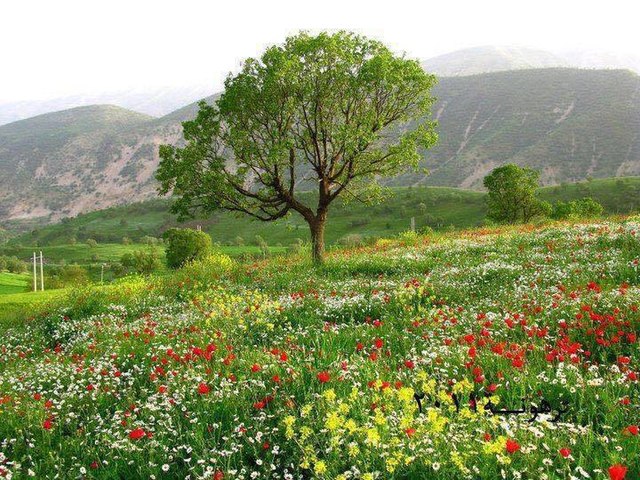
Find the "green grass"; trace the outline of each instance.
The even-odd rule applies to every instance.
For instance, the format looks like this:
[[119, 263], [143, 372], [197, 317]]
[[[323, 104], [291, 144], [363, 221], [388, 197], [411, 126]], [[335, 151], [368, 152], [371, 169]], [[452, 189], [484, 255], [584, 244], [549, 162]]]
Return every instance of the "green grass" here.
[[30, 284], [31, 276], [27, 274], [18, 274], [6, 272], [0, 272], [0, 295], [14, 294], [26, 291]]
[[[0, 284], [0, 330], [11, 327], [18, 327], [23, 325], [25, 319], [37, 312], [42, 311], [47, 303], [54, 300], [62, 297], [66, 291], [65, 289], [48, 290], [35, 292], [29, 291], [22, 291], [19, 293], [10, 293], [4, 292]], [[1, 279], [4, 274], [0, 274]]]

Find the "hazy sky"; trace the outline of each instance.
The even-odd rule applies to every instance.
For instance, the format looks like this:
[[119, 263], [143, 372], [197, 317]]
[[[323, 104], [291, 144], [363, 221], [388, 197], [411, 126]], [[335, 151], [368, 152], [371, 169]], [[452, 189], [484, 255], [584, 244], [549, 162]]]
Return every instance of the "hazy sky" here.
[[638, 53], [640, 46], [638, 1], [498, 0], [381, 1], [321, 0], [202, 1], [190, 0], [163, 1], [129, 0], [0, 0], [0, 42], [1, 48], [0, 101], [47, 98], [53, 96], [156, 86], [210, 84], [212, 91], [218, 90], [228, 72], [237, 70], [241, 59], [257, 55], [269, 44], [280, 42], [288, 35], [299, 30], [350, 29], [382, 40], [397, 51], [406, 51], [410, 56], [422, 59], [462, 48], [481, 45], [518, 45], [552, 50], [595, 49], [624, 53]]

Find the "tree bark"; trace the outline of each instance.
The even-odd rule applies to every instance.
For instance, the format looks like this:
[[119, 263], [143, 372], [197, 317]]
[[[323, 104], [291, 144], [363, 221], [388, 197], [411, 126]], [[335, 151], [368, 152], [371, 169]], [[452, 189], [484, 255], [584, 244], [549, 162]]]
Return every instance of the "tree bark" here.
[[324, 236], [326, 220], [326, 212], [319, 214], [309, 223], [312, 243], [312, 257], [314, 264], [319, 265], [323, 263], [325, 249]]

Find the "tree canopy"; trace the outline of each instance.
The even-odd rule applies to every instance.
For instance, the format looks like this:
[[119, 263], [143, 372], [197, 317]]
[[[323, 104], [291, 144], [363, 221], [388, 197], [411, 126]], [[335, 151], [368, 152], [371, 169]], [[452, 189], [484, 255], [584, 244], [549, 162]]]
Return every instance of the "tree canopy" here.
[[512, 224], [520, 222], [527, 222], [536, 216], [550, 213], [551, 207], [549, 203], [539, 200], [536, 194], [539, 184], [539, 172], [526, 167], [521, 167], [515, 164], [507, 164], [493, 170], [489, 175], [484, 178], [484, 185], [488, 191], [488, 218], [499, 222]]
[[[418, 61], [394, 54], [380, 42], [346, 32], [324, 33], [314, 36], [304, 33], [290, 37], [281, 45], [272, 46], [258, 59], [246, 59], [240, 72], [227, 78], [224, 91], [214, 106], [202, 102], [196, 119], [183, 123], [185, 147], [164, 146], [160, 148], [161, 163], [157, 174], [163, 195], [172, 191], [176, 197], [172, 210], [182, 217], [224, 209], [249, 215], [263, 221], [277, 220], [292, 212], [300, 213], [310, 226], [314, 259], [321, 262], [324, 249], [324, 230], [330, 204], [341, 195], [350, 200], [372, 202], [379, 198], [379, 178], [391, 176], [418, 165], [421, 149], [427, 149], [437, 141], [434, 122], [427, 119], [433, 100], [429, 92], [436, 78], [424, 72]], [[311, 189], [318, 192], [313, 204], [302, 202], [298, 192]]]

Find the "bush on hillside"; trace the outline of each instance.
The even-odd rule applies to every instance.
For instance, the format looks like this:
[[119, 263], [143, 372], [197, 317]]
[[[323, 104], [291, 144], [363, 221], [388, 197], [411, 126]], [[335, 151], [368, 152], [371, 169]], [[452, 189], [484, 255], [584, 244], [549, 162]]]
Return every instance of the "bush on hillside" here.
[[79, 286], [89, 283], [89, 275], [85, 269], [78, 265], [67, 265], [65, 266], [48, 266], [45, 270], [46, 274], [45, 279], [45, 284], [47, 288], [52, 289], [63, 288], [71, 286]]
[[27, 271], [27, 263], [22, 261], [14, 256], [0, 256], [0, 271], [5, 270], [11, 273], [23, 273]]
[[158, 253], [154, 248], [147, 251], [139, 250], [132, 253], [129, 252], [122, 255], [120, 262], [121, 267], [116, 267], [115, 271], [118, 273], [133, 272], [145, 275], [152, 273], [160, 268], [160, 261]]
[[341, 245], [351, 248], [359, 247], [364, 245], [363, 237], [359, 234], [354, 233], [348, 234], [340, 238], [338, 242]]
[[212, 244], [210, 236], [204, 232], [191, 229], [171, 229], [164, 233], [164, 239], [167, 244], [166, 251], [166, 256], [167, 266], [171, 268], [179, 268], [192, 261], [206, 258], [210, 253], [212, 248]]
[[147, 275], [152, 273], [160, 268], [160, 259], [156, 249], [152, 249], [147, 251], [139, 250], [134, 253], [134, 268], [137, 273]]
[[602, 214], [605, 208], [600, 203], [589, 197], [586, 197], [579, 200], [568, 202], [559, 201], [553, 205], [553, 210], [551, 214], [551, 218], [558, 220], [586, 218], [596, 217]]

